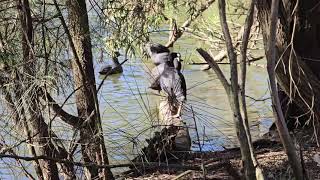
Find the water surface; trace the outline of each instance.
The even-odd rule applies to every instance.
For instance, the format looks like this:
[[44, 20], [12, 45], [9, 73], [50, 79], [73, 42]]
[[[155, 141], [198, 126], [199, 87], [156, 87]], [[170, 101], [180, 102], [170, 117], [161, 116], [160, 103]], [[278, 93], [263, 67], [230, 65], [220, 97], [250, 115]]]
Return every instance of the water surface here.
[[[151, 127], [157, 123], [158, 105], [162, 97], [157, 94], [157, 92], [148, 89], [149, 83], [148, 74], [153, 65], [150, 61], [137, 58], [127, 62], [123, 67], [125, 72], [120, 75], [114, 75], [107, 78], [99, 94], [99, 98], [104, 131], [107, 143], [111, 150], [114, 157], [121, 159], [136, 153], [134, 149], [142, 146], [145, 138], [150, 138], [153, 131], [157, 129]], [[220, 150], [224, 147], [232, 147], [237, 145], [233, 120], [226, 94], [220, 82], [213, 71], [199, 71], [200, 66], [183, 64], [183, 73], [186, 80], [188, 91], [188, 99], [185, 110], [183, 112], [183, 119], [187, 122], [193, 141], [193, 150], [199, 150], [197, 140], [197, 132], [200, 138], [202, 149], [207, 151]], [[262, 101], [253, 101], [252, 98], [258, 99], [269, 97], [267, 85], [267, 76], [266, 69], [252, 66], [249, 66], [247, 77], [247, 95], [253, 98], [247, 97], [249, 118], [253, 139], [259, 138], [267, 129], [271, 122], [270, 100]], [[195, 49], [191, 44], [189, 51], [182, 51], [182, 57], [194, 57]], [[229, 65], [222, 65], [220, 66], [225, 73], [229, 80]], [[197, 128], [195, 128], [194, 118], [192, 117], [191, 106], [194, 112]], [[100, 83], [102, 77], [97, 74], [98, 84]], [[101, 68], [101, 64], [96, 64], [95, 69]], [[192, 59], [185, 59], [186, 63]]]

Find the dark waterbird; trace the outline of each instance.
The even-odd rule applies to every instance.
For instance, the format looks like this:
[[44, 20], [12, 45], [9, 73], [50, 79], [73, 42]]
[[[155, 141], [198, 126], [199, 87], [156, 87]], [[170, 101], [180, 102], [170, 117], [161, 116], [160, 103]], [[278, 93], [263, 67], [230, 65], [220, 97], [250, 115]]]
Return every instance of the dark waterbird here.
[[172, 117], [180, 117], [183, 104], [187, 98], [187, 91], [185, 78], [181, 72], [181, 60], [179, 55], [177, 56], [178, 53], [171, 53], [169, 57], [170, 57], [169, 61], [164, 62], [164, 67], [162, 72], [159, 76], [151, 86], [150, 88], [153, 89], [158, 90], [162, 90], [167, 95], [169, 104], [174, 105], [172, 104], [177, 104], [178, 108], [177, 113]]
[[118, 58], [120, 55], [120, 53], [119, 52], [115, 52], [115, 53], [112, 58], [113, 65], [112, 66], [110, 65], [103, 66], [99, 72], [102, 75], [106, 75], [119, 74], [123, 72], [123, 69], [118, 60]]
[[[178, 53], [172, 52], [174, 53], [170, 53], [170, 57], [169, 60], [174, 62], [173, 63], [173, 64], [175, 68], [181, 70], [181, 63], [183, 60], [179, 57], [181, 57], [180, 53]], [[151, 74], [154, 79], [155, 79], [164, 71], [166, 64], [165, 62], [158, 65], [152, 69]]]
[[169, 54], [169, 61], [165, 61], [165, 62], [160, 64], [152, 69], [151, 73], [152, 77], [154, 80], [151, 84], [150, 88], [154, 90], [156, 90], [161, 91], [160, 82], [159, 83], [160, 76], [165, 70], [166, 69], [171, 66], [175, 67], [180, 73], [181, 67], [181, 63], [183, 60], [179, 57], [181, 57], [180, 53], [176, 53], [174, 52]]

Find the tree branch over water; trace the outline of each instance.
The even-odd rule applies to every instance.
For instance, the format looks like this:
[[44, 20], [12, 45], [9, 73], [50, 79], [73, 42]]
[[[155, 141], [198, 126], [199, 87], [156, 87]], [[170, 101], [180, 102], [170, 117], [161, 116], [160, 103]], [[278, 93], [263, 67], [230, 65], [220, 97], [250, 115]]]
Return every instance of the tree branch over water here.
[[198, 48], [197, 51], [204, 59], [208, 64], [215, 72], [227, 93], [229, 93], [231, 88], [231, 86], [228, 82], [222, 71], [219, 67], [218, 65], [210, 55], [210, 54], [205, 51], [201, 48]]
[[65, 111], [64, 111], [62, 106], [59, 106], [59, 105], [47, 91], [40, 89], [39, 88], [39, 92], [41, 96], [41, 97], [46, 98], [48, 102], [47, 102], [50, 108], [55, 112], [57, 116], [61, 118], [61, 120], [62, 120], [73, 127], [76, 127], [83, 123], [84, 121], [82, 118], [72, 115]]
[[81, 167], [86, 167], [105, 168], [118, 168], [122, 167], [141, 166], [148, 167], [167, 168], [173, 168], [186, 169], [197, 170], [201, 170], [200, 166], [189, 165], [173, 164], [161, 163], [157, 162], [137, 163], [127, 163], [123, 164], [107, 165], [101, 165], [94, 163], [85, 163], [72, 161], [59, 158], [55, 158], [46, 156], [36, 156], [32, 157], [22, 156], [7, 154], [0, 154], [0, 159], [7, 158], [20, 159], [26, 161], [44, 160], [48, 160], [57, 162], [59, 163], [70, 164]]
[[209, 0], [202, 4], [200, 8], [185, 21], [181, 27], [177, 29], [174, 29], [172, 30], [177, 32], [173, 33], [172, 37], [169, 37], [169, 41], [167, 42], [166, 47], [172, 47], [175, 42], [182, 36], [185, 30], [185, 28], [189, 27], [194, 20], [196, 19], [206, 10], [216, 1], [214, 0]]

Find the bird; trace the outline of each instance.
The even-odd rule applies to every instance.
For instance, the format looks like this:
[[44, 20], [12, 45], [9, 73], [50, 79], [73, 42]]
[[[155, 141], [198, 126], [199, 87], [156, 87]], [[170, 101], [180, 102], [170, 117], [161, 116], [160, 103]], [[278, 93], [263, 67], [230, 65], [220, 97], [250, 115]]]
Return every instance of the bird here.
[[[173, 52], [169, 54], [170, 58], [169, 59], [170, 63], [162, 63], [152, 69], [151, 74], [151, 75], [154, 80], [151, 84], [149, 88], [152, 88], [150, 89], [161, 91], [161, 89], [159, 80], [160, 76], [164, 71], [166, 68], [173, 65], [173, 67], [175, 67], [179, 72], [181, 69], [181, 63], [183, 60], [179, 57], [181, 57], [180, 53]], [[166, 60], [165, 62], [167, 62]]]
[[157, 43], [147, 43], [145, 47], [154, 64], [158, 66], [153, 69], [153, 75], [157, 75], [154, 81], [149, 88], [160, 91], [163, 90], [167, 95], [169, 104], [173, 105], [174, 104], [178, 104], [178, 109], [176, 115], [171, 117], [180, 117], [183, 104], [186, 101], [187, 97], [186, 81], [181, 71], [181, 64], [180, 53], [170, 52], [169, 48]]
[[148, 54], [151, 58], [151, 59], [155, 65], [159, 65], [165, 62], [170, 60], [170, 52], [169, 48], [166, 47], [160, 44], [156, 43], [147, 43], [145, 46], [146, 50]]
[[187, 99], [187, 91], [185, 78], [181, 72], [181, 65], [180, 58], [177, 58], [178, 53], [171, 53], [169, 57], [170, 57], [169, 61], [165, 61], [163, 71], [155, 81], [150, 88], [161, 91], [162, 90], [167, 95], [169, 104], [172, 105], [178, 105], [177, 113], [171, 117], [176, 118], [181, 117], [181, 112], [183, 104]]
[[112, 66], [110, 65], [103, 66], [99, 72], [99, 74], [104, 75], [119, 74], [123, 72], [123, 69], [118, 60], [118, 58], [120, 55], [121, 54], [117, 51], [116, 51], [113, 56], [112, 59], [113, 64]]
[[[175, 68], [181, 70], [181, 63], [183, 60], [182, 61], [180, 53], [173, 52], [168, 56], [170, 56], [169, 60], [172, 61]], [[152, 69], [151, 74], [154, 78], [158, 77], [164, 70], [165, 69], [166, 63], [162, 63], [158, 65]]]

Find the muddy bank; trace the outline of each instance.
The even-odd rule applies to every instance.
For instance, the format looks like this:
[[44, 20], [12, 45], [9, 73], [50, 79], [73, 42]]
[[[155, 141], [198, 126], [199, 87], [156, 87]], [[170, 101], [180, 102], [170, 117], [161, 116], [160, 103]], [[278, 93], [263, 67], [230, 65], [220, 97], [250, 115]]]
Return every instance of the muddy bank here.
[[[216, 152], [185, 152], [183, 157], [180, 155], [176, 160], [172, 161], [172, 160], [160, 163], [145, 164], [144, 166], [137, 166], [117, 177], [120, 179], [205, 179], [226, 180], [241, 179], [242, 175], [241, 168], [241, 157], [239, 147]], [[285, 153], [283, 150], [282, 146], [276, 136], [270, 133], [254, 143], [255, 153], [258, 161], [267, 179], [292, 179], [293, 175]], [[303, 156], [303, 165], [306, 170], [306, 175], [311, 179], [320, 179], [320, 162], [317, 162], [316, 158], [320, 153], [320, 149], [315, 143], [308, 141], [304, 141], [304, 143], [300, 143], [300, 152]], [[174, 152], [167, 152], [172, 157], [174, 157]], [[303, 142], [301, 138], [296, 138]]]

